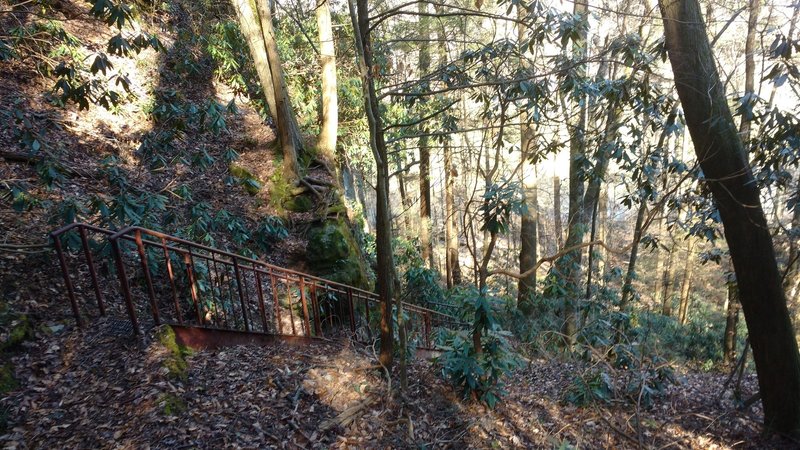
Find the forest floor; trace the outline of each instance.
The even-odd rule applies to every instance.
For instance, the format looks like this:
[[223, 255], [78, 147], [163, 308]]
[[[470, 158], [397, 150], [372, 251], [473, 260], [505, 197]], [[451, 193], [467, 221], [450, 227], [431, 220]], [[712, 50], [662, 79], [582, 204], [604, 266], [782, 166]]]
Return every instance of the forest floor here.
[[[409, 388], [397, 397], [398, 375], [375, 370], [372, 350], [342, 339], [301, 347], [283, 344], [266, 347], [247, 346], [178, 354], [151, 333], [142, 341], [131, 340], [129, 329], [112, 319], [101, 319], [85, 330], [74, 329], [58, 268], [46, 235], [65, 221], [53, 208], [36, 207], [23, 213], [14, 212], [6, 199], [0, 199], [0, 243], [35, 247], [0, 249], [0, 402], [0, 445], [9, 448], [511, 448], [636, 448], [792, 448], [794, 443], [760, 435], [760, 409], [737, 413], [728, 394], [718, 399], [726, 374], [687, 372], [647, 409], [629, 402], [577, 407], [562, 402], [564, 391], [584, 367], [558, 359], [533, 359], [508, 378], [508, 395], [493, 411], [463, 398], [441, 377], [439, 364], [423, 358], [414, 359], [409, 368]], [[202, 102], [210, 93], [225, 105], [232, 97], [230, 89], [208, 76], [204, 80], [166, 78], [172, 55], [146, 53], [138, 60], [112, 59], [116, 66], [129, 73], [138, 100], [122, 105], [114, 114], [98, 108], [82, 111], [54, 107], [44, 94], [52, 88], [52, 80], [40, 76], [29, 61], [0, 64], [0, 152], [21, 154], [15, 112], [22, 111], [42, 140], [42, 153], [56, 160], [67, 176], [51, 190], [40, 185], [35, 161], [0, 161], [0, 182], [27, 184], [39, 201], [56, 203], [67, 198], [108, 200], [119, 193], [111, 189], [103, 159], [114, 155], [128, 183], [139, 191], [162, 194], [170, 200], [168, 210], [181, 220], [194, 203], [207, 202], [213, 211], [223, 207], [253, 223], [272, 213], [268, 189], [250, 197], [239, 187], [225, 184], [228, 168], [221, 155], [229, 147], [241, 154], [237, 162], [265, 182], [274, 173], [273, 132], [246, 103], [228, 121], [228, 130], [218, 136], [204, 131], [176, 141], [177, 150], [187, 155], [202, 147], [216, 160], [202, 173], [181, 161], [164, 170], [153, 171], [136, 155], [139, 144], [154, 126], [146, 111], [153, 93], [177, 90], [189, 101]], [[309, 212], [288, 217], [289, 237], [262, 258], [279, 265], [302, 270], [305, 245], [302, 229], [315, 217]], [[90, 42], [101, 49], [109, 37], [95, 30], [95, 23], [81, 18], [63, 22], [66, 30], [81, 37], [98, 33]], [[192, 192], [193, 203], [179, 197], [176, 188], [185, 184]], [[752, 373], [742, 383], [746, 394], [757, 390]], [[161, 36], [168, 46], [171, 36]]]
[[[792, 443], [777, 437], [761, 437], [758, 411], [737, 413], [728, 400], [717, 400], [726, 375], [718, 373], [687, 373], [647, 410], [628, 404], [573, 407], [561, 402], [563, 392], [580, 366], [557, 360], [533, 360], [509, 377], [508, 396], [493, 411], [462, 397], [438, 375], [438, 364], [419, 357], [409, 367], [409, 389], [397, 396], [398, 376], [393, 372], [390, 384], [374, 366], [372, 350], [343, 339], [300, 346], [284, 343], [268, 346], [242, 346], [180, 354], [187, 366], [175, 365], [176, 351], [153, 331], [143, 340], [130, 340], [129, 329], [110, 319], [102, 319], [86, 331], [62, 329], [24, 345], [24, 350], [12, 359], [20, 387], [0, 400], [8, 424], [7, 434], [0, 436], [0, 444], [7, 448], [597, 448], [792, 448]], [[744, 388], [752, 390], [756, 381], [748, 375]]]

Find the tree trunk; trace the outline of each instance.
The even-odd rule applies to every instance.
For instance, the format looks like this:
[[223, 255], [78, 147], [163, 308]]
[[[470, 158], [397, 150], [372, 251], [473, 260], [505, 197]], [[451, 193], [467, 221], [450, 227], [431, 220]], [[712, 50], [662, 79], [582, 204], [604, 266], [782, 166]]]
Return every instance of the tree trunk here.
[[[429, 140], [427, 136], [422, 136], [419, 141], [420, 163], [420, 243], [423, 262], [429, 268], [434, 267], [433, 256], [433, 250], [431, 238], [431, 193], [430, 170], [430, 149], [428, 144]], [[420, 16], [419, 20], [420, 32], [420, 44], [418, 66], [420, 75], [427, 72], [431, 63], [429, 44], [430, 34], [427, 17]], [[419, 12], [424, 14], [427, 10], [427, 3], [421, 1], [418, 5]]]
[[559, 175], [554, 175], [553, 180], [553, 195], [554, 229], [554, 236], [558, 251], [564, 248], [563, 237], [563, 227], [561, 215], [561, 181]]
[[[297, 180], [300, 175], [298, 160], [298, 154], [302, 149], [302, 141], [289, 99], [288, 92], [284, 78], [269, 6], [266, 0], [256, 0], [256, 10], [261, 28], [263, 42], [269, 66], [274, 94], [275, 108], [272, 112], [275, 121], [283, 156], [283, 173], [286, 180]], [[250, 0], [233, 0], [240, 5]], [[244, 11], [245, 7], [239, 8]]]
[[316, 15], [320, 45], [320, 62], [322, 73], [321, 79], [322, 121], [317, 145], [317, 149], [331, 167], [335, 167], [335, 156], [338, 128], [338, 102], [335, 45], [332, 27], [329, 0], [317, 0]]
[[690, 298], [690, 291], [692, 278], [695, 265], [695, 259], [693, 254], [695, 241], [695, 237], [689, 237], [687, 245], [685, 264], [685, 268], [681, 288], [679, 308], [679, 321], [681, 325], [685, 325], [688, 320], [688, 313]]
[[620, 304], [620, 309], [625, 311], [633, 295], [633, 288], [632, 283], [636, 275], [635, 268], [637, 260], [639, 245], [642, 235], [642, 226], [647, 207], [644, 199], [642, 199], [642, 203], [639, 207], [635, 224], [633, 241], [628, 266], [624, 280], [622, 291], [622, 296]]
[[723, 362], [727, 365], [733, 364], [736, 358], [736, 340], [739, 311], [739, 301], [738, 288], [736, 284], [735, 278], [731, 279], [727, 281], [727, 296], [726, 319], [726, 324], [724, 332], [723, 349]]
[[392, 249], [391, 213], [389, 206], [389, 171], [387, 150], [384, 138], [381, 118], [372, 73], [369, 69], [373, 65], [372, 48], [370, 38], [367, 0], [349, 0], [350, 13], [353, 24], [362, 82], [366, 113], [370, 131], [370, 144], [377, 168], [376, 185], [376, 226], [377, 292], [381, 301], [381, 340], [379, 360], [382, 366], [390, 370], [393, 362], [393, 328], [392, 309], [396, 278]]
[[[445, 139], [442, 143], [444, 158], [444, 172], [445, 224], [446, 257], [445, 265], [446, 269], [447, 287], [451, 288], [462, 283], [462, 278], [459, 255], [459, 239], [458, 227], [456, 222], [458, 213], [455, 208], [454, 192], [455, 188], [455, 179], [458, 174], [449, 140]], [[443, 67], [446, 65], [448, 58], [445, 33], [442, 28], [438, 37], [439, 65]]]
[[[601, 191], [599, 201], [598, 201], [596, 230], [597, 230], [596, 238], [601, 241], [606, 242], [607, 238], [608, 204], [608, 187], [606, 183]], [[608, 253], [606, 249], [601, 246], [595, 250], [597, 253], [597, 259], [596, 268], [598, 285], [603, 285], [607, 263]]]
[[[522, 167], [522, 182], [524, 194], [524, 208], [521, 216], [519, 264], [520, 273], [525, 273], [536, 264], [538, 257], [537, 247], [538, 243], [538, 199], [536, 169], [535, 164], [532, 163], [534, 150], [533, 131], [528, 123], [528, 115], [526, 110], [521, 110], [520, 115], [520, 156], [523, 160]], [[532, 271], [528, 276], [519, 279], [518, 286], [518, 308], [525, 313], [531, 313], [531, 296], [535, 293], [537, 280], [536, 271]], [[524, 42], [525, 32], [521, 25], [518, 29], [518, 43]], [[518, 4], [518, 18], [524, 18], [524, 8]], [[525, 69], [524, 59], [520, 58], [520, 71]], [[520, 47], [520, 52], [524, 54], [524, 50]]]
[[767, 429], [788, 433], [800, 432], [800, 358], [787, 308], [771, 237], [760, 201], [758, 188], [747, 160], [746, 152], [736, 129], [716, 67], [697, 0], [674, 1], [663, 0], [659, 2], [664, 21], [666, 45], [673, 70], [677, 90], [684, 109], [687, 126], [692, 136], [697, 157], [720, 213], [738, 284], [740, 300], [748, 328], [758, 376]]
[[[569, 182], [568, 228], [565, 248], [570, 248], [579, 245], [583, 240], [586, 222], [583, 217], [585, 188], [582, 175], [582, 161], [586, 153], [585, 133], [587, 118], [586, 101], [581, 101], [569, 116], [570, 149]], [[566, 344], [570, 349], [574, 345], [577, 334], [577, 314], [575, 301], [580, 297], [580, 281], [582, 249], [577, 249], [568, 252], [554, 263], [554, 270], [556, 274], [564, 282], [564, 288], [562, 317], [563, 321], [562, 332]], [[584, 28], [580, 33], [579, 38], [574, 40], [573, 49], [573, 58], [580, 61], [586, 58], [587, 54], [586, 49], [588, 28]], [[581, 16], [582, 20], [588, 20], [588, 1], [578, 1], [574, 3], [573, 14]], [[576, 71], [585, 76], [585, 64], [580, 63]]]
[[662, 293], [662, 310], [661, 308], [662, 315], [669, 317], [672, 313], [672, 291], [673, 281], [675, 277], [675, 264], [674, 257], [676, 250], [676, 245], [673, 243], [667, 255], [667, 266], [661, 277], [661, 284], [660, 288]]
[[[748, 103], [753, 104], [756, 99], [750, 98], [755, 92], [755, 62], [756, 40], [756, 28], [761, 6], [760, 0], [749, 0], [749, 12], [748, 25], [745, 44], [745, 95]], [[750, 118], [743, 113], [740, 125], [739, 132], [743, 141], [746, 142], [750, 139], [751, 122]]]

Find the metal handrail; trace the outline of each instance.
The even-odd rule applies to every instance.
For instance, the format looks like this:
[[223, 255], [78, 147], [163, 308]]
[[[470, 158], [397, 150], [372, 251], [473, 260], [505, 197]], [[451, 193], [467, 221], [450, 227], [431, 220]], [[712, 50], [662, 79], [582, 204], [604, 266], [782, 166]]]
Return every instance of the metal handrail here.
[[[350, 331], [356, 332], [355, 304], [362, 301], [368, 319], [370, 312], [370, 304], [380, 303], [380, 297], [375, 293], [341, 283], [275, 265], [138, 226], [130, 226], [114, 231], [83, 223], [72, 223], [50, 233], [59, 259], [71, 307], [80, 327], [85, 326], [78, 304], [60, 236], [77, 228], [80, 235], [85, 259], [88, 266], [100, 313], [105, 316], [105, 303], [102, 295], [88, 242], [87, 231], [104, 235], [110, 243], [125, 306], [135, 334], [141, 333], [121, 241], [131, 242], [135, 245], [151, 313], [154, 324], [160, 324], [162, 320], [156, 286], [148, 261], [148, 249], [163, 253], [172, 301], [175, 319], [183, 326], [187, 311], [182, 310], [176, 274], [184, 272], [195, 318], [185, 320], [197, 322], [197, 326], [239, 330], [237, 323], [243, 323], [246, 332], [258, 331], [259, 325], [251, 319], [260, 319], [260, 332], [284, 334], [283, 314], [288, 313], [292, 336], [298, 334], [293, 310], [299, 307], [301, 333], [308, 337], [322, 336], [324, 322], [349, 319]], [[425, 348], [432, 348], [431, 329], [433, 324], [460, 324], [455, 317], [421, 306], [402, 302], [403, 307], [420, 325]], [[201, 309], [196, 259], [204, 261], [206, 273], [210, 276], [211, 294]], [[320, 292], [334, 294], [335, 303], [321, 304]], [[183, 268], [172, 266], [173, 254], [183, 259]], [[279, 291], [282, 287], [289, 306], [280, 306]], [[272, 298], [269, 312], [265, 299], [270, 293]], [[299, 298], [294, 297], [292, 285], [298, 288]], [[213, 325], [208, 327], [209, 315]], [[223, 297], [227, 286], [227, 299]], [[264, 289], [265, 277], [268, 289]]]

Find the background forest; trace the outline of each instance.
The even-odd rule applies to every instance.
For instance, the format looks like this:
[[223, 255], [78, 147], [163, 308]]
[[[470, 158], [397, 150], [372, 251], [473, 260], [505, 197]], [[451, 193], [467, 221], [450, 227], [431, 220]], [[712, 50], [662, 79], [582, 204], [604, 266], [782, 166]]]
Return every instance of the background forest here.
[[[374, 357], [407, 398], [414, 398], [422, 369], [400, 300], [457, 317], [464, 328], [439, 330], [437, 338], [443, 349], [430, 370], [451, 384], [456, 400], [487, 411], [526, 407], [525, 395], [549, 397], [568, 414], [562, 419], [536, 419], [549, 424], [538, 437], [469, 432], [471, 446], [573, 447], [731, 447], [756, 436], [761, 424], [783, 437], [751, 443], [755, 446], [793, 446], [800, 421], [800, 367], [794, 324], [800, 319], [800, 135], [796, 28], [800, 4], [755, 0], [665, 1], [498, 1], [234, 0], [226, 1], [0, 0], [0, 262], [4, 444], [21, 440], [34, 447], [48, 444], [22, 424], [36, 420], [13, 404], [32, 391], [53, 341], [63, 349], [73, 327], [47, 234], [66, 223], [83, 222], [114, 230], [138, 225], [378, 293], [383, 303], [370, 319], [380, 331]], [[390, 446], [448, 446], [468, 437], [423, 440], [424, 424], [418, 431], [376, 439]], [[681, 407], [702, 405], [694, 415], [715, 417], [708, 422], [673, 417]], [[162, 396], [157, 404], [182, 418], [187, 405]], [[64, 247], [78, 251], [81, 239], [67, 236]], [[553, 423], [584, 423], [570, 431]]]

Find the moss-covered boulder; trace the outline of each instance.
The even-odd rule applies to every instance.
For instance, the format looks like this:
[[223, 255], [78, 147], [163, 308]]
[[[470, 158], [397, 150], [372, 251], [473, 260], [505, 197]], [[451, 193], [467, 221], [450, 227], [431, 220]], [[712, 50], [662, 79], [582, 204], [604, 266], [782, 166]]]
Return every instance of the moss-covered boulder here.
[[334, 281], [358, 287], [367, 287], [368, 281], [366, 274], [366, 266], [362, 258], [360, 249], [348, 225], [344, 219], [328, 220], [310, 231], [306, 253], [307, 260], [313, 273], [321, 277]]
[[248, 194], [255, 195], [261, 191], [262, 185], [258, 178], [251, 172], [247, 169], [232, 162], [229, 166], [229, 173], [235, 178]]

